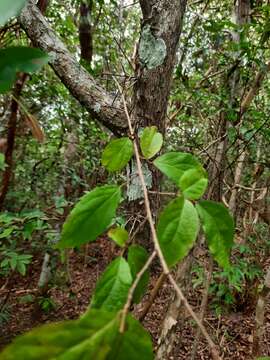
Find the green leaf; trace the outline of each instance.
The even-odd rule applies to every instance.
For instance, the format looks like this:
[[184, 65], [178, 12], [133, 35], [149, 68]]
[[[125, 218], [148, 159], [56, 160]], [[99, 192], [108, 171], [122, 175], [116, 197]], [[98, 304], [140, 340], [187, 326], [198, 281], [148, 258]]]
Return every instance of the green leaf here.
[[109, 311], [118, 310], [122, 308], [126, 302], [129, 289], [132, 283], [132, 277], [129, 265], [125, 259], [121, 257], [118, 257], [107, 267], [105, 271], [97, 282], [96, 288], [91, 302], [91, 308], [103, 308], [109, 310]]
[[184, 197], [178, 197], [170, 202], [161, 214], [157, 228], [157, 233], [162, 251], [168, 266], [173, 266], [186, 256], [196, 240], [199, 228], [199, 219], [196, 210], [190, 201], [185, 199]]
[[110, 224], [115, 215], [116, 210], [119, 204], [121, 196], [121, 192], [120, 187], [112, 185], [106, 185], [101, 187], [97, 187], [93, 190], [82, 197], [71, 212], [64, 224], [60, 241], [57, 245], [58, 248], [65, 248], [79, 246], [82, 244], [95, 240], [99, 235], [103, 233]]
[[109, 230], [108, 235], [116, 244], [122, 247], [123, 247], [128, 239], [129, 234], [128, 233], [124, 228], [120, 227], [116, 227]]
[[154, 165], [163, 173], [169, 178], [174, 181], [178, 186], [180, 179], [186, 171], [196, 168], [201, 169], [202, 165], [200, 163], [195, 157], [188, 153], [171, 152], [163, 155], [154, 160]]
[[147, 159], [151, 158], [159, 152], [162, 146], [163, 142], [163, 137], [161, 133], [157, 132], [157, 127], [155, 126], [151, 126], [153, 127], [147, 127], [144, 129], [140, 138], [140, 145], [143, 156]]
[[5, 155], [1, 153], [0, 154], [0, 170], [4, 170], [5, 168]]
[[32, 73], [39, 70], [43, 65], [47, 63], [49, 59], [48, 55], [39, 49], [34, 48], [22, 47], [10, 47], [5, 49], [0, 50], [0, 93], [4, 93], [10, 89], [16, 77], [16, 73], [19, 72]]
[[204, 193], [208, 185], [207, 174], [205, 170], [197, 168], [187, 170], [180, 179], [179, 184], [179, 186], [182, 191], [183, 195], [187, 198], [191, 200], [195, 200], [201, 197]]
[[0, 239], [9, 237], [13, 231], [15, 229], [12, 227], [10, 228], [6, 228], [0, 235]]
[[[137, 274], [142, 268], [145, 264], [148, 259], [148, 254], [147, 252], [142, 246], [138, 245], [133, 245], [129, 247], [128, 254], [128, 261], [133, 279], [135, 279], [135, 278]], [[135, 290], [133, 297], [133, 301], [138, 304], [139, 303], [147, 288], [147, 286], [149, 281], [150, 273], [148, 269], [147, 271], [145, 271], [138, 284]]]
[[128, 355], [128, 360], [153, 360], [153, 355], [152, 346], [150, 336], [144, 329], [139, 322], [128, 315], [126, 323], [126, 330], [123, 334], [119, 332], [120, 318], [119, 314], [112, 313], [102, 310], [91, 309], [79, 320], [68, 321], [55, 324], [47, 324], [19, 337], [0, 354], [0, 360], [87, 360], [91, 359], [96, 360], [126, 360]]
[[131, 158], [133, 154], [133, 145], [131, 140], [127, 137], [123, 137], [123, 138], [111, 140], [104, 150], [102, 157], [102, 165], [105, 166], [108, 171], [112, 172], [120, 170], [125, 167]]
[[0, 27], [1, 27], [12, 17], [13, 17], [17, 16], [22, 9], [26, 2], [26, 0], [11, 0], [13, 1], [5, 0], [1, 0], [0, 3]]
[[212, 201], [206, 201], [204, 200], [199, 202], [196, 206], [197, 210], [202, 221], [203, 228], [208, 244], [210, 251], [215, 259], [221, 267], [228, 268], [230, 265], [229, 256], [230, 258], [230, 252], [233, 245], [234, 231], [234, 223], [232, 218], [227, 209], [221, 203], [217, 203]]

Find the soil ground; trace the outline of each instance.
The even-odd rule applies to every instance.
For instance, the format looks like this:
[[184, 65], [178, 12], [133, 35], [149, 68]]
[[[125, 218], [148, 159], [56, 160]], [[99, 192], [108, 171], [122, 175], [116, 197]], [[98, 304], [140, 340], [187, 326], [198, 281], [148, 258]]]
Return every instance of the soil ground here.
[[[66, 284], [60, 271], [54, 278], [54, 283], [49, 289], [49, 296], [56, 305], [47, 312], [37, 309], [36, 305], [29, 301], [29, 295], [35, 296], [42, 262], [42, 256], [36, 256], [29, 267], [26, 277], [14, 274], [6, 284], [6, 279], [0, 279], [0, 304], [2, 309], [4, 303], [8, 317], [7, 321], [0, 325], [0, 348], [11, 342], [14, 337], [27, 331], [38, 325], [50, 322], [76, 318], [86, 310], [97, 279], [113, 257], [117, 255], [117, 250], [105, 239], [99, 239], [98, 241], [90, 245], [85, 253], [71, 252], [69, 258], [70, 286]], [[252, 359], [251, 353], [253, 340], [254, 316], [254, 310], [234, 313], [217, 317], [213, 312], [208, 311], [205, 320], [205, 325], [215, 341], [220, 347], [223, 359], [230, 359], [245, 360]], [[150, 332], [156, 347], [165, 312], [171, 296], [171, 287], [165, 282], [143, 323]], [[189, 359], [194, 341], [196, 330], [192, 325], [191, 320], [187, 318], [177, 329], [177, 344], [169, 359]], [[268, 307], [265, 318], [264, 345], [260, 355], [270, 356], [270, 312]], [[203, 339], [200, 339], [196, 359], [211, 359], [207, 346]], [[201, 294], [193, 291], [188, 296], [190, 302], [196, 311], [199, 311]], [[150, 291], [157, 279], [159, 274], [152, 276], [149, 287]], [[146, 295], [143, 303], [135, 308], [134, 313], [138, 315], [148, 295]], [[56, 264], [57, 269], [61, 268], [63, 272], [63, 265]]]

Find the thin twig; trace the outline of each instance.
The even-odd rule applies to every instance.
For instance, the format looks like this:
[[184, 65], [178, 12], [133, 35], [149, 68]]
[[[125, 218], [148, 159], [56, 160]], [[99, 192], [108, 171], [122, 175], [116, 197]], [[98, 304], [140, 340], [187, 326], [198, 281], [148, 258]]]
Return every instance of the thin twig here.
[[138, 272], [134, 281], [132, 285], [129, 290], [127, 300], [122, 311], [120, 325], [119, 330], [122, 334], [125, 330], [125, 324], [127, 315], [132, 302], [133, 296], [136, 288], [143, 275], [145, 272], [149, 267], [156, 255], [156, 251], [153, 251], [151, 255], [146, 262], [139, 272]]
[[138, 146], [134, 135], [134, 131], [129, 113], [127, 107], [126, 101], [121, 88], [119, 84], [115, 78], [114, 79], [121, 95], [125, 113], [127, 120], [131, 138], [133, 142], [134, 151], [137, 164], [138, 173], [142, 187], [144, 196], [144, 200], [145, 208], [155, 249], [160, 261], [163, 271], [168, 278], [175, 290], [180, 300], [182, 301], [188, 312], [195, 322], [201, 331], [208, 343], [212, 353], [213, 359], [220, 360], [217, 348], [215, 344], [212, 340], [206, 329], [200, 320], [195, 313], [182, 292], [182, 291], [171, 274], [168, 266], [164, 257], [158, 240], [151, 209], [148, 194], [148, 192], [142, 170], [142, 165], [139, 152]]

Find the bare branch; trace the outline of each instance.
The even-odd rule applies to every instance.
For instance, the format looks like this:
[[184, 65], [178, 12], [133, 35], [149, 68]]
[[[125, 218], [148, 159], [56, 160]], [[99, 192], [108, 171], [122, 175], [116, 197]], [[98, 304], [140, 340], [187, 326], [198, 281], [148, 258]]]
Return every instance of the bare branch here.
[[117, 101], [98, 84], [94, 79], [78, 62], [55, 33], [37, 7], [30, 1], [26, 5], [21, 14], [19, 20], [22, 26], [35, 46], [43, 50], [49, 54], [51, 59], [50, 64], [60, 79], [70, 92], [91, 114], [95, 118], [112, 131], [117, 134], [125, 132], [127, 125], [123, 109], [119, 101]]

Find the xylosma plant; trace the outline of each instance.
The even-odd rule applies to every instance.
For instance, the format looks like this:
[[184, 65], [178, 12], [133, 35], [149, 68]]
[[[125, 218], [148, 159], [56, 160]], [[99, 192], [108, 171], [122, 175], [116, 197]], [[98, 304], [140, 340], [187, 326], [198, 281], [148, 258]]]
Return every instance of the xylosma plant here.
[[[132, 301], [138, 304], [145, 292], [149, 278], [149, 266], [154, 257], [161, 251], [160, 260], [166, 264], [165, 268], [172, 268], [183, 259], [194, 245], [201, 225], [205, 234], [210, 252], [219, 265], [225, 269], [230, 269], [230, 251], [233, 244], [234, 224], [228, 211], [222, 204], [211, 201], [201, 200], [207, 186], [207, 173], [197, 159], [189, 153], [169, 152], [158, 157], [151, 163], [176, 184], [179, 190], [177, 197], [169, 202], [160, 215], [156, 231], [158, 244], [154, 244], [156, 249], [150, 257], [142, 246], [136, 245], [127, 246], [128, 232], [122, 226], [109, 229], [109, 237], [120, 246], [128, 247], [127, 258], [120, 256], [113, 260], [98, 281], [87, 312], [78, 320], [46, 325], [18, 338], [0, 354], [0, 360], [25, 359], [29, 360], [54, 359], [76, 360], [87, 359], [127, 359], [127, 353], [130, 360], [136, 359], [149, 360], [154, 358], [150, 336], [138, 321], [127, 313]], [[94, 240], [110, 227], [123, 196], [122, 190], [125, 184], [98, 186], [83, 196], [75, 206], [64, 224], [60, 241], [56, 246], [58, 249], [73, 248]], [[119, 171], [126, 166], [138, 149], [137, 142], [127, 137], [110, 141], [103, 152], [102, 163], [110, 172]], [[160, 151], [163, 139], [155, 127], [144, 128], [140, 138], [141, 160], [148, 163]], [[209, 344], [214, 347], [213, 343], [208, 339]]]

